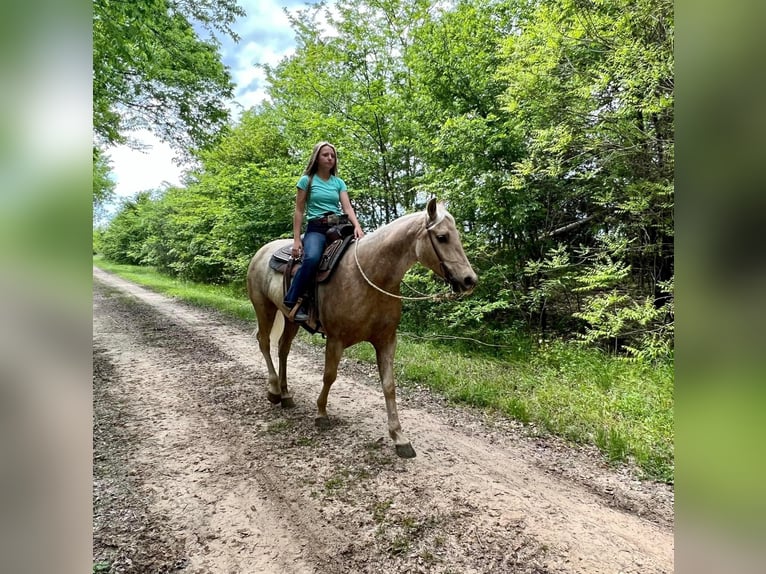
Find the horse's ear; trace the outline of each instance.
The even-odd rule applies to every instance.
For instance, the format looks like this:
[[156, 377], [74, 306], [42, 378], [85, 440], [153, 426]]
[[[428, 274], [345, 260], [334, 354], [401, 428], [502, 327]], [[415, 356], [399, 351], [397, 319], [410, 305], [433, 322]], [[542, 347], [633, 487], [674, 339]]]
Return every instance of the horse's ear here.
[[431, 222], [435, 221], [437, 214], [437, 202], [436, 198], [431, 198], [427, 204], [427, 210], [428, 220]]

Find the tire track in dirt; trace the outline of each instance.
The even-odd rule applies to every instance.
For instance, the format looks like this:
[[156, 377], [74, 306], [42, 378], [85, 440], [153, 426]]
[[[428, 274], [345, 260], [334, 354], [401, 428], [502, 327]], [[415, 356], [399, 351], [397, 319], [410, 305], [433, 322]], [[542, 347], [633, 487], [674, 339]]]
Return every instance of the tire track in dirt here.
[[[634, 503], [655, 521], [615, 508], [583, 478], [595, 470], [551, 472], [528, 439], [471, 421], [469, 425], [454, 424], [462, 418], [459, 409], [419, 405], [400, 392], [400, 418], [419, 456], [406, 462], [395, 457], [385, 426], [385, 408], [379, 386], [350, 362], [343, 361], [328, 404], [333, 427], [322, 433], [313, 428], [314, 402], [321, 384], [321, 356], [315, 349], [296, 344], [290, 359], [290, 382], [298, 407], [287, 412], [266, 402], [265, 368], [250, 327], [189, 307], [95, 269], [94, 340], [114, 367], [116, 380], [108, 382], [144, 436], [136, 447], [135, 464], [152, 512], [172, 525], [171, 535], [184, 542], [186, 572], [605, 572], [673, 572], [672, 507], [649, 508], [651, 499]], [[599, 478], [619, 487], [623, 497], [636, 499], [620, 477], [601, 468]], [[585, 461], [562, 448], [556, 464], [580, 466]]]
[[[196, 381], [204, 382], [209, 375], [220, 376], [227, 372], [227, 357], [208, 352], [197, 353], [191, 362], [182, 357], [189, 347], [182, 346], [170, 354], [153, 340], [141, 341], [141, 333], [131, 332], [140, 329], [169, 341], [167, 323], [157, 330], [144, 323], [129, 325], [135, 318], [110, 305], [107, 318], [117, 325], [110, 330], [109, 322], [97, 319], [102, 303], [96, 295], [95, 341], [100, 345], [115, 374], [112, 383], [119, 382], [111, 391], [143, 438], [131, 462], [130, 474], [139, 476], [152, 512], [167, 524], [171, 535], [185, 543], [184, 572], [313, 572], [313, 566], [303, 563], [293, 551], [295, 544], [283, 534], [272, 532], [273, 525], [279, 523], [280, 514], [270, 502], [269, 492], [263, 489], [257, 481], [243, 472], [248, 465], [238, 460], [236, 428], [199, 402], [187, 388]], [[187, 332], [182, 345], [194, 342]], [[131, 302], [128, 309], [135, 311], [139, 308]]]

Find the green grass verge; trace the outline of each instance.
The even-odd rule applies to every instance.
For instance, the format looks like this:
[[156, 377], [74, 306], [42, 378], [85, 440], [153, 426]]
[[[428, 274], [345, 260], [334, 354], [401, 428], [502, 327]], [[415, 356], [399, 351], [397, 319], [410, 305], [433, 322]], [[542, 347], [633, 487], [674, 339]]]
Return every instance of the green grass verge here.
[[[617, 358], [573, 343], [553, 342], [542, 346], [525, 358], [498, 359], [464, 350], [458, 351], [447, 342], [420, 341], [401, 333], [397, 349], [396, 372], [398, 384], [404, 386], [418, 384], [440, 393], [454, 401], [496, 411], [573, 442], [596, 445], [610, 462], [634, 461], [647, 478], [670, 482], [674, 481], [673, 364], [649, 365]], [[237, 318], [254, 319], [252, 308], [241, 288], [197, 284], [166, 277], [150, 268], [112, 264], [94, 257], [94, 264], [144, 286], [195, 304], [218, 309]], [[360, 344], [346, 351], [347, 356], [363, 361], [374, 362], [376, 357], [370, 344]]]
[[242, 286], [224, 285], [212, 285], [192, 282], [170, 277], [162, 274], [152, 267], [117, 264], [109, 262], [98, 256], [94, 256], [93, 261], [95, 266], [114, 273], [137, 284], [147, 287], [153, 290], [191, 303], [203, 307], [216, 309], [241, 319], [254, 319], [254, 310], [245, 292], [244, 281]]
[[[436, 391], [454, 401], [496, 411], [576, 443], [596, 445], [611, 462], [634, 461], [647, 478], [670, 482], [674, 480], [673, 425], [673, 365], [648, 365], [616, 358], [572, 343], [554, 342], [542, 347], [526, 360], [509, 361], [450, 351], [449, 345], [414, 340], [400, 334], [396, 358], [397, 381], [402, 386], [415, 383]], [[364, 361], [375, 361], [372, 345], [362, 344], [348, 350], [347, 355]]]

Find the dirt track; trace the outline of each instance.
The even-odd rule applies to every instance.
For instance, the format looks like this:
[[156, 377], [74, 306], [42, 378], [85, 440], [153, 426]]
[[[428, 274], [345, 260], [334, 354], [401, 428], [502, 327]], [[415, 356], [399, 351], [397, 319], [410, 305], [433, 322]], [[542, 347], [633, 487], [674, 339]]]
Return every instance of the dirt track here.
[[374, 368], [343, 359], [327, 405], [333, 427], [320, 433], [314, 426], [315, 401], [321, 385], [322, 351], [296, 341], [290, 360], [289, 379], [298, 407], [287, 411], [266, 401], [265, 367], [254, 337], [255, 323], [246, 324], [192, 308], [94, 269], [94, 564], [108, 572], [255, 573], [486, 573], [490, 572], [661, 573], [673, 572], [673, 494], [669, 486], [636, 481], [628, 470], [609, 469], [592, 449], [575, 449], [553, 439], [538, 437], [514, 422], [449, 405], [422, 389], [398, 390], [401, 424], [418, 454], [413, 460], [397, 459], [387, 434], [384, 402]]

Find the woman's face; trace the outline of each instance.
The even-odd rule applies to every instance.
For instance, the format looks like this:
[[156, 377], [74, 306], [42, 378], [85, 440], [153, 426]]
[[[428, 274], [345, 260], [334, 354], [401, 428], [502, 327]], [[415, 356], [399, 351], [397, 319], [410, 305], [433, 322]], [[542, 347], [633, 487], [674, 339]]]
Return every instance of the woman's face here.
[[335, 166], [336, 158], [335, 151], [329, 146], [323, 146], [320, 150], [318, 156], [318, 162], [319, 166], [330, 170]]

